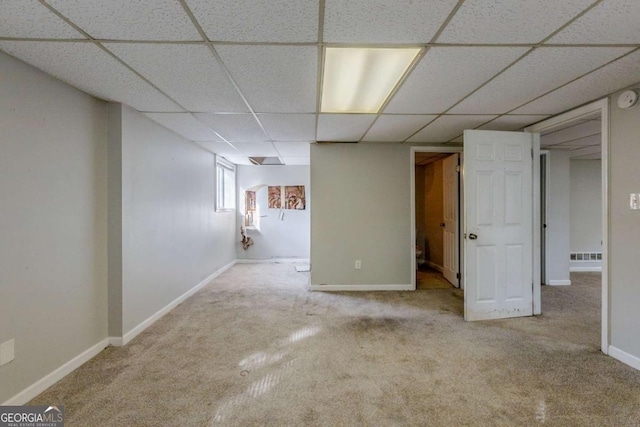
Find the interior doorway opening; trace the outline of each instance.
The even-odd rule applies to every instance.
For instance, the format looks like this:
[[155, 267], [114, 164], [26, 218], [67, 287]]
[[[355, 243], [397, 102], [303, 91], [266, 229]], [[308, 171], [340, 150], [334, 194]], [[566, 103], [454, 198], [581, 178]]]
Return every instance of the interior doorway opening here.
[[[540, 223], [540, 251], [539, 262], [540, 280], [543, 285], [571, 285], [579, 275], [580, 282], [592, 282], [596, 279], [601, 283], [601, 350], [608, 355], [608, 341], [609, 305], [607, 256], [608, 250], [608, 206], [607, 185], [608, 129], [608, 105], [605, 99], [541, 122], [525, 130], [541, 133], [540, 154]], [[540, 311], [544, 312], [544, 299], [542, 297]], [[583, 277], [587, 274], [598, 277]]]
[[414, 289], [451, 289], [463, 287], [461, 271], [461, 195], [460, 165], [462, 148], [426, 147], [412, 147], [411, 154], [411, 195], [412, 231], [411, 235], [412, 253], [412, 282]]

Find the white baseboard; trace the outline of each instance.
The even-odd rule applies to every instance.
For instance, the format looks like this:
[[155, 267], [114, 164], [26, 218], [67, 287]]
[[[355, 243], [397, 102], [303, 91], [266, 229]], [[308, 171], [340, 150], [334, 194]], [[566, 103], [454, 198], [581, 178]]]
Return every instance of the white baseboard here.
[[573, 267], [574, 266], [570, 267], [570, 272], [600, 272], [602, 271], [602, 267], [583, 267], [577, 266]]
[[571, 285], [571, 280], [550, 280], [548, 284], [550, 286], [566, 286]]
[[628, 353], [613, 346], [609, 346], [608, 354], [612, 357], [640, 371], [640, 357], [635, 356]]
[[109, 346], [109, 339], [106, 338], [78, 355], [14, 396], [2, 404], [2, 406], [16, 406], [25, 404], [72, 372], [79, 367], [94, 357], [107, 347]]
[[252, 264], [273, 263], [303, 263], [310, 264], [310, 258], [246, 258], [244, 259], [237, 259], [235, 263], [242, 264]]
[[163, 316], [184, 301], [221, 274], [236, 264], [235, 260], [220, 268], [188, 291], [183, 294], [135, 327], [124, 335], [124, 337], [110, 337], [109, 342], [114, 346], [121, 346], [125, 345]]
[[434, 263], [430, 261], [426, 261], [426, 264], [433, 269], [437, 271], [442, 273], [443, 271], [443, 267]]
[[310, 285], [310, 290], [313, 291], [411, 291], [415, 288], [410, 284], [401, 285], [397, 284], [384, 284], [380, 285]]

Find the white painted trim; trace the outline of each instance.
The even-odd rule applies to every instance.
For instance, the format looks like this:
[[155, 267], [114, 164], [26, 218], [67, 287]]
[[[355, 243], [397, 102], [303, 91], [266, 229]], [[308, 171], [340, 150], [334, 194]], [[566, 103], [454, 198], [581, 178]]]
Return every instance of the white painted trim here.
[[[415, 182], [415, 152], [422, 152], [459, 153], [463, 153], [463, 147], [433, 146], [410, 146], [410, 153], [409, 163], [410, 173], [410, 181], [409, 185], [410, 189], [410, 240], [409, 245], [410, 249], [411, 285], [411, 290], [417, 290], [416, 281], [416, 229]], [[460, 201], [462, 204], [462, 194], [464, 186], [463, 178], [461, 173], [460, 182], [461, 193], [460, 196]], [[459, 271], [463, 272], [463, 258], [461, 254], [459, 262]], [[462, 274], [459, 282], [460, 288], [464, 288]], [[460, 205], [460, 212], [463, 213], [463, 205]], [[462, 247], [462, 240], [460, 241], [460, 247]], [[462, 217], [457, 220], [462, 221]], [[396, 286], [405, 286], [403, 285], [393, 285]], [[461, 240], [462, 236], [458, 236]]]
[[425, 265], [426, 264], [433, 269], [441, 273], [442, 273], [443, 269], [443, 267], [434, 263], [430, 261], [425, 261]]
[[122, 338], [118, 337], [112, 337], [109, 339], [113, 346], [120, 344], [120, 346], [128, 344], [132, 340], [138, 335], [174, 308], [197, 292], [199, 290], [221, 274], [236, 264], [235, 260], [222, 267], [203, 280], [191, 289], [180, 296], [163, 308], [145, 320], [128, 332]]
[[415, 290], [414, 285], [410, 284], [401, 285], [397, 284], [383, 284], [379, 285], [310, 285], [310, 290], [313, 291], [411, 291]]
[[571, 285], [571, 280], [549, 280], [548, 286], [567, 286]]
[[600, 272], [602, 271], [602, 267], [585, 267], [575, 266], [571, 266], [570, 268], [570, 272]]
[[110, 346], [119, 347], [123, 346], [123, 338], [121, 337], [110, 337], [108, 338], [109, 344]]
[[612, 357], [640, 371], [640, 357], [635, 356], [628, 353], [613, 346], [609, 346], [608, 354]]
[[601, 330], [601, 351], [608, 355], [610, 339], [610, 333], [609, 264], [609, 222], [610, 218], [609, 197], [609, 190], [608, 186], [610, 165], [609, 164], [609, 119], [610, 101], [609, 96], [573, 110], [548, 119], [526, 128], [525, 131], [532, 132], [540, 132], [553, 128], [562, 124], [599, 111], [601, 115], [602, 191], [602, 279]]
[[109, 344], [109, 339], [105, 338], [99, 342], [62, 365], [33, 384], [1, 404], [3, 406], [16, 406], [25, 404], [78, 368], [104, 350]]
[[238, 264], [254, 264], [275, 263], [301, 263], [310, 264], [310, 258], [247, 258], [245, 259], [237, 259], [236, 262]]
[[532, 234], [532, 293], [532, 309], [533, 315], [541, 315], [541, 262], [540, 258], [541, 248], [541, 239], [540, 232], [541, 228], [540, 175], [540, 133], [531, 133], [532, 157], [532, 169], [531, 173], [532, 181], [532, 205], [533, 211]]

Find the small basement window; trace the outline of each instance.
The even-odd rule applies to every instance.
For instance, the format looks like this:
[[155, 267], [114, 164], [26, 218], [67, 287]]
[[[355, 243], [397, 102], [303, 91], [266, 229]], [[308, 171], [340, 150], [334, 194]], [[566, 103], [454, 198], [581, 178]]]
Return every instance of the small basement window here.
[[216, 156], [216, 211], [232, 211], [236, 209], [236, 199], [235, 194], [236, 188], [236, 172], [234, 164], [219, 156]]

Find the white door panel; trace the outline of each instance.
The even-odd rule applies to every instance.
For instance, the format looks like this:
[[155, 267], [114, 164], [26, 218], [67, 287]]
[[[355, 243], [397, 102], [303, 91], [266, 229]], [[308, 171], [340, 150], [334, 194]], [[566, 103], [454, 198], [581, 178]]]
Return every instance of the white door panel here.
[[464, 241], [465, 267], [465, 320], [492, 319], [533, 315], [533, 291], [532, 287], [533, 275], [533, 205], [532, 160], [533, 134], [517, 132], [465, 131], [464, 137], [465, 217], [465, 229], [466, 237]]

